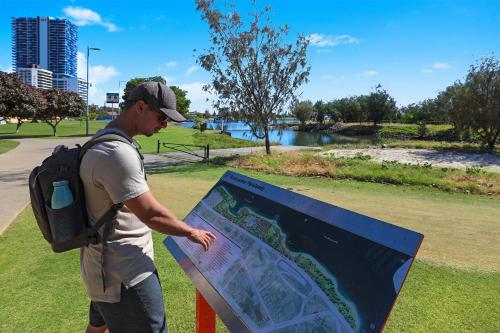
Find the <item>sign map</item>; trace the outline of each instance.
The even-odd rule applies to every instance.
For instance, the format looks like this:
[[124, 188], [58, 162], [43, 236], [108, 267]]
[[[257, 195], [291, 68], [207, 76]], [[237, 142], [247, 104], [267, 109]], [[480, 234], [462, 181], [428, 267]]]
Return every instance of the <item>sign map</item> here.
[[232, 172], [226, 172], [220, 180], [185, 218], [185, 222], [194, 227], [211, 231], [218, 237], [206, 253], [201, 246], [181, 237], [167, 237], [164, 243], [229, 329], [236, 332], [271, 332], [275, 333], [308, 332], [380, 332], [383, 328], [423, 238], [423, 235], [350, 211]]

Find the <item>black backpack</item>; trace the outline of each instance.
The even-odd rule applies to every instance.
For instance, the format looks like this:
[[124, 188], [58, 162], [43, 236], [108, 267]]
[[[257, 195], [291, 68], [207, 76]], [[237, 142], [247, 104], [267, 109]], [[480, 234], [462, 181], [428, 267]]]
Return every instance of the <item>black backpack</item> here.
[[[105, 238], [109, 231], [107, 227], [114, 218], [118, 210], [123, 207], [122, 203], [113, 205], [103, 217], [93, 226], [89, 225], [86, 206], [84, 189], [79, 174], [80, 163], [87, 150], [98, 143], [112, 141], [120, 141], [132, 145], [132, 141], [117, 132], [109, 132], [93, 138], [82, 146], [78, 145], [70, 149], [66, 146], [60, 145], [55, 148], [51, 156], [47, 157], [40, 166], [35, 167], [32, 171], [29, 178], [29, 189], [32, 209], [38, 225], [46, 241], [49, 242], [54, 252], [62, 252], [101, 242], [104, 244]], [[53, 181], [67, 180], [74, 199], [70, 205], [60, 209], [51, 209], [50, 204], [53, 191]], [[104, 235], [100, 238], [97, 231], [105, 224]]]

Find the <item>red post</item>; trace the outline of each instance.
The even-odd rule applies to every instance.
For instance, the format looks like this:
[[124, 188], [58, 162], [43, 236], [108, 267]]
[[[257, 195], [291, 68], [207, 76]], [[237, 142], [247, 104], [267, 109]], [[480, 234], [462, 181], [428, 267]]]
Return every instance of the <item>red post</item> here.
[[210, 306], [205, 299], [197, 289], [196, 292], [196, 333], [216, 333], [216, 315], [214, 311]]

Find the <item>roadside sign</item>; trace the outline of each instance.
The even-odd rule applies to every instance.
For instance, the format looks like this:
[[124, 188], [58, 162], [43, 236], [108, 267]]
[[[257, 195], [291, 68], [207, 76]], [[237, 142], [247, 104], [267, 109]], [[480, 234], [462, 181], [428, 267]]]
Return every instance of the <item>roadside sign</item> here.
[[119, 93], [106, 93], [106, 103], [119, 103]]

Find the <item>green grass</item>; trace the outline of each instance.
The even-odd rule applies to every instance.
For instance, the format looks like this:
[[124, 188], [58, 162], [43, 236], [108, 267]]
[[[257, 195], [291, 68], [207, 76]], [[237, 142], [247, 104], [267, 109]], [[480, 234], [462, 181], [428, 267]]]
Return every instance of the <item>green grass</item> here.
[[[53, 255], [37, 229], [29, 207], [18, 217], [16, 222], [0, 240], [0, 332], [70, 332], [83, 331], [86, 324], [88, 303], [79, 274], [78, 251]], [[410, 273], [384, 332], [496, 332], [500, 330], [500, 298], [500, 271], [487, 272], [466, 268], [455, 268], [431, 263], [428, 259], [417, 260]], [[299, 178], [265, 174], [244, 170], [245, 174], [316, 197], [343, 202], [345, 208], [349, 204], [358, 207], [357, 212], [368, 203], [367, 197], [376, 200], [386, 199], [398, 205], [389, 206], [373, 204], [379, 214], [390, 214], [408, 199], [416, 210], [404, 213], [421, 225], [428, 224], [431, 228], [439, 221], [456, 226], [458, 222], [451, 214], [443, 220], [443, 206], [433, 207], [432, 203], [447, 206], [453, 215], [455, 210], [452, 205], [465, 206], [464, 210], [471, 213], [470, 219], [476, 219], [490, 207], [499, 207], [498, 200], [486, 197], [444, 193], [415, 187], [401, 188], [384, 185], [341, 180], [337, 181], [312, 178]], [[225, 166], [215, 165], [208, 166], [199, 164], [169, 168], [167, 173], [151, 176], [150, 181], [153, 192], [179, 216], [184, 216], [226, 170]], [[154, 233], [155, 256], [164, 292], [169, 332], [194, 332], [194, 315], [195, 289], [182, 270], [161, 243], [165, 236]], [[481, 232], [478, 237], [466, 235], [471, 243], [479, 244], [484, 248], [475, 254], [476, 260], [492, 251], [486, 247], [495, 245], [487, 240], [487, 232]], [[420, 257], [427, 258], [425, 251], [438, 251], [444, 242], [440, 240], [434, 244], [436, 248], [424, 249], [432, 240], [431, 231], [427, 231]], [[450, 255], [470, 252], [468, 248], [460, 247]], [[218, 332], [228, 332], [219, 322]], [[367, 211], [361, 211], [377, 218], [381, 217]], [[467, 222], [468, 228], [475, 228], [474, 224]], [[440, 231], [434, 231], [439, 237]], [[427, 207], [426, 212], [420, 207]], [[430, 212], [436, 214], [429, 217]]]
[[[210, 149], [230, 148], [249, 147], [262, 145], [263, 143], [239, 139], [230, 137], [230, 136], [221, 134], [216, 131], [206, 131], [202, 133], [197, 130], [180, 126], [169, 126], [169, 127], [156, 134], [151, 137], [140, 136], [136, 137], [137, 141], [141, 144], [143, 153], [157, 153], [157, 141], [172, 143], [178, 143], [190, 145], [204, 146], [209, 144]], [[174, 151], [168, 146], [160, 146], [160, 152]]]
[[9, 140], [0, 139], [0, 154], [6, 153], [7, 152], [15, 148], [19, 145], [19, 141]]
[[398, 299], [384, 332], [486, 332], [491, 333], [500, 331], [500, 272], [488, 273], [458, 269], [433, 264], [423, 261], [417, 260], [413, 267]]
[[327, 179], [316, 177], [294, 177], [262, 173], [251, 170], [230, 168], [220, 165], [209, 165], [194, 164], [185, 166], [178, 166], [164, 169], [165, 173], [150, 176], [150, 186], [161, 202], [165, 202], [174, 207], [178, 215], [185, 216], [223, 174], [228, 169], [344, 208], [422, 233], [427, 237], [419, 253], [419, 258], [456, 267], [471, 267], [479, 270], [500, 271], [500, 262], [498, 254], [498, 234], [490, 232], [497, 229], [500, 212], [500, 196], [473, 196], [461, 193], [448, 193], [436, 189], [416, 186], [400, 186], [344, 180]]
[[276, 154], [269, 155], [261, 154], [243, 156], [231, 163], [238, 167], [252, 169], [269, 173], [298, 176], [330, 178], [339, 179], [349, 179], [359, 181], [406, 186], [410, 185], [436, 188], [443, 191], [498, 195], [500, 194], [500, 173], [485, 172], [479, 168], [466, 171], [457, 169], [432, 167], [432, 164], [416, 165], [384, 161], [380, 163], [371, 161], [369, 156], [361, 155], [354, 158], [337, 158], [321, 157], [313, 153], [298, 153]]
[[[53, 137], [52, 128], [46, 123], [24, 123], [20, 128], [18, 133], [16, 133], [16, 124], [10, 124], [0, 125], [0, 139], [10, 138], [12, 139], [19, 138]], [[85, 121], [67, 120], [63, 120], [57, 127], [57, 137], [75, 137], [84, 136], [86, 130]], [[97, 130], [105, 127], [106, 123], [98, 121], [89, 121], [89, 133], [94, 135]]]
[[[215, 131], [208, 131], [201, 133], [197, 130], [180, 126], [171, 125], [150, 137], [142, 136], [135, 137], [142, 147], [141, 153], [157, 153], [157, 141], [165, 142], [178, 143], [192, 145], [204, 145], [209, 144], [212, 149], [223, 148], [233, 148], [262, 145], [263, 144], [250, 141], [233, 138], [229, 136], [220, 134]], [[53, 138], [51, 127], [44, 123], [26, 123], [21, 126], [19, 133], [15, 133], [15, 124], [0, 125], [0, 139], [31, 138]], [[85, 136], [85, 122], [80, 123], [79, 121], [63, 120], [57, 128], [57, 136], [54, 138], [73, 137]], [[89, 121], [89, 134], [93, 135], [99, 130], [106, 126], [106, 122], [96, 121]], [[160, 152], [164, 152], [173, 151], [173, 149], [161, 147]]]
[[[396, 136], [417, 137], [419, 134], [418, 129], [420, 125], [414, 124], [381, 124], [379, 131], [380, 136]], [[448, 124], [440, 125], [428, 124], [430, 125], [426, 125], [426, 135], [432, 137], [436, 136], [449, 137], [452, 135], [453, 130], [453, 126]]]

